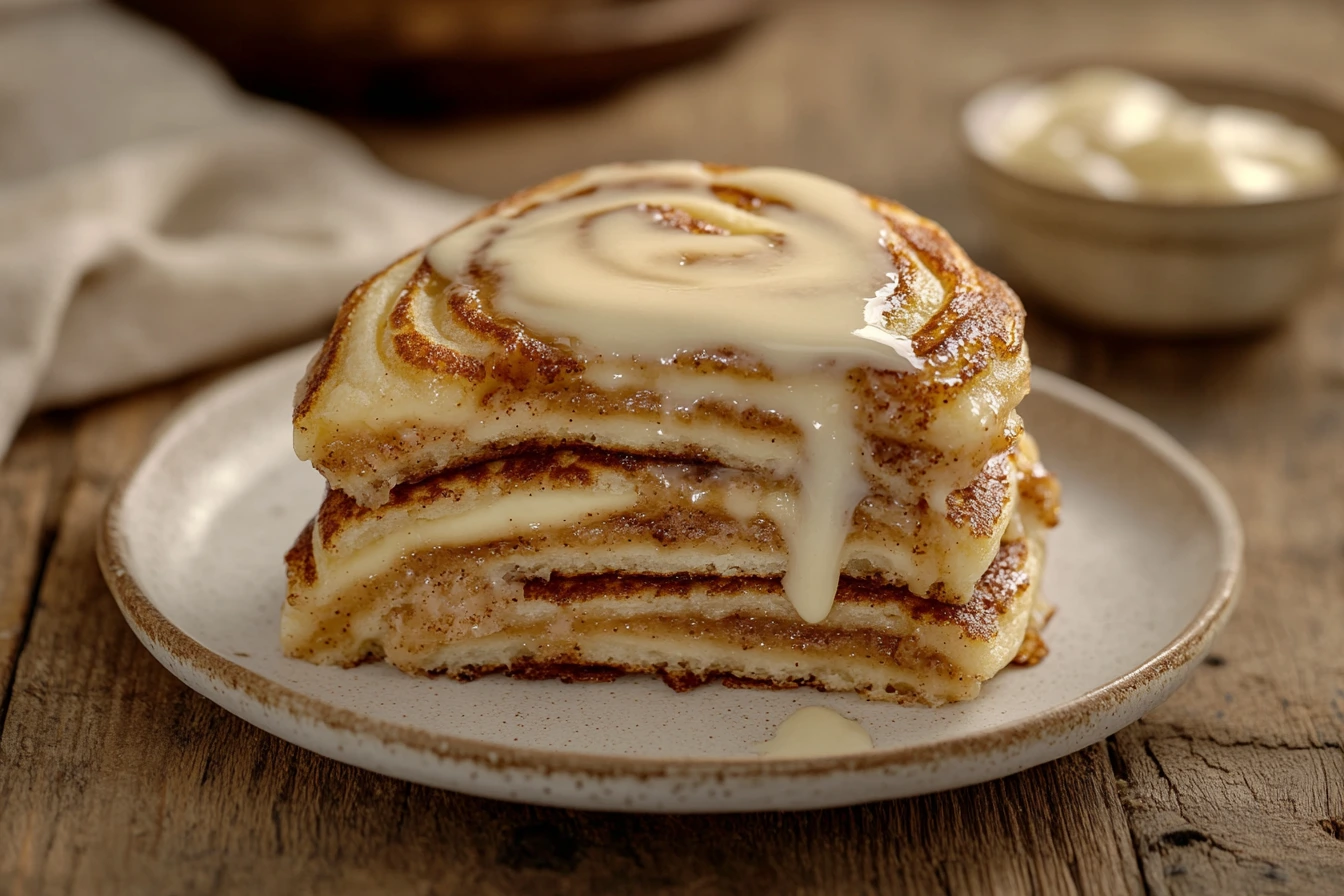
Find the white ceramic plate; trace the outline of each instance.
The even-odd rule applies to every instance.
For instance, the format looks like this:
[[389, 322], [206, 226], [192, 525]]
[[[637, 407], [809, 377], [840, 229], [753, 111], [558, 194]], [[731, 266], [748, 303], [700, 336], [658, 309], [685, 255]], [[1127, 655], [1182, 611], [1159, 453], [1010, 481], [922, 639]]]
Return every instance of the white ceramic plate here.
[[[381, 663], [344, 671], [284, 658], [278, 647], [278, 618], [286, 587], [281, 557], [320, 500], [322, 479], [292, 455], [289, 420], [292, 391], [314, 347], [307, 346], [251, 366], [202, 393], [167, 422], [152, 449], [109, 504], [99, 546], [102, 567], [126, 618], [143, 643], [173, 674], [220, 706], [282, 738], [335, 759], [401, 778], [489, 797], [581, 808], [688, 812], [816, 808], [931, 792], [995, 778], [1062, 756], [1108, 736], [1166, 698], [1202, 657], [1231, 610], [1241, 577], [1241, 533], [1234, 509], [1215, 479], [1174, 441], [1139, 416], [1062, 377], [1038, 370], [1023, 414], [1064, 487], [1064, 522], [1050, 537], [1044, 588], [1059, 610], [1046, 632], [1051, 655], [1035, 668], [1010, 668], [986, 685], [978, 700], [934, 709], [869, 702], [855, 695], [727, 689], [716, 684], [678, 695], [653, 678], [627, 677], [610, 684], [515, 681], [498, 675], [470, 683], [408, 677]], [[815, 759], [762, 759], [751, 752], [797, 707], [823, 704], [861, 722], [875, 741], [872, 751]]]

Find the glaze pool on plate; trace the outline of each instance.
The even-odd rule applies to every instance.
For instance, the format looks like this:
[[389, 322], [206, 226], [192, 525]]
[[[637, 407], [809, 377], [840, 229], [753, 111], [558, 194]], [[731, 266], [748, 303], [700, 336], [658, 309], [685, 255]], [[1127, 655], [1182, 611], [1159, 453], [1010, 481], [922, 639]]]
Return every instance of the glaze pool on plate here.
[[[934, 709], [898, 706], [812, 691], [742, 691], [711, 685], [680, 696], [653, 678], [627, 677], [606, 685], [516, 681], [495, 675], [472, 683], [410, 677], [378, 663], [347, 671], [286, 659], [278, 648], [278, 613], [285, 591], [282, 555], [319, 501], [323, 479], [291, 454], [289, 419], [291, 391], [314, 347], [307, 346], [252, 366], [199, 395], [168, 422], [151, 451], [110, 504], [98, 551], [114, 593], [142, 642], [178, 677], [231, 712], [301, 746], [375, 771], [484, 796], [586, 808], [703, 811], [822, 807], [933, 791], [985, 780], [1053, 759], [1103, 738], [1166, 697], [1202, 656], [1232, 606], [1240, 573], [1241, 533], [1228, 498], [1205, 470], [1149, 423], [1074, 383], [1038, 370], [1023, 411], [1048, 463], [1065, 485], [1063, 523], [1050, 537], [1044, 588], [1059, 610], [1046, 632], [1051, 657], [1032, 669], [1010, 668], [986, 685], [979, 700]], [[817, 759], [769, 759], [752, 752], [796, 709], [810, 705], [828, 706], [861, 723], [875, 743], [872, 751]]]

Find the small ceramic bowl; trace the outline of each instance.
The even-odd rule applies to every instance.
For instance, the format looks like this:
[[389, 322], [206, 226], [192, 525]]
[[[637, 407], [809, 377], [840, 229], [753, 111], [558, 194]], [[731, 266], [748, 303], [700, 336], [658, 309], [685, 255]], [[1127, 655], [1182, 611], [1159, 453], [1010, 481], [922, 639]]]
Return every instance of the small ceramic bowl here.
[[[1207, 335], [1245, 331], [1275, 323], [1328, 271], [1344, 217], [1344, 180], [1325, 190], [1275, 200], [1219, 205], [1115, 200], [1066, 191], [1028, 180], [993, 163], [986, 150], [986, 138], [1013, 95], [1028, 85], [1063, 75], [1071, 67], [1036, 71], [994, 84], [973, 97], [962, 111], [962, 136], [971, 164], [973, 180], [987, 207], [1005, 275], [1027, 298], [1063, 315], [1095, 326], [1156, 335]], [[1272, 111], [1322, 133], [1344, 156], [1344, 111], [1296, 91], [1126, 64], [1128, 68], [1165, 82], [1193, 101], [1205, 104], [1233, 104]]]

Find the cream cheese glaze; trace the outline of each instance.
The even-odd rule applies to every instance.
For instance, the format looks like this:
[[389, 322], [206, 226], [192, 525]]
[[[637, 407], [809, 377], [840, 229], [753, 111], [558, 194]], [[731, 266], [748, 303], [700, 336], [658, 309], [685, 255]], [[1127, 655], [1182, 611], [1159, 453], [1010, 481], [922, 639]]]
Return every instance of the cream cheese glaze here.
[[[554, 201], [538, 202], [511, 218], [487, 217], [446, 235], [427, 250], [431, 265], [448, 278], [474, 263], [499, 269], [504, 276], [494, 309], [552, 337], [568, 337], [592, 352], [662, 360], [689, 350], [731, 347], [752, 353], [778, 373], [809, 372], [819, 365], [909, 370], [921, 365], [908, 340], [888, 333], [879, 326], [894, 293], [895, 274], [884, 220], [856, 190], [816, 175], [786, 169], [758, 168], [712, 174], [697, 162], [608, 165], [587, 170]], [[742, 209], [715, 194], [715, 188], [738, 188], [766, 198], [755, 210]]]
[[[856, 190], [814, 175], [783, 169], [764, 168], [711, 172], [697, 163], [667, 162], [593, 168], [509, 216], [488, 215], [449, 234], [427, 249], [428, 261], [440, 275], [453, 280], [474, 266], [499, 272], [493, 309], [546, 337], [565, 341], [599, 369], [604, 356], [667, 364], [682, 353], [730, 348], [756, 358], [771, 372], [768, 381], [753, 389], [757, 408], [795, 420], [804, 433], [802, 456], [783, 473], [799, 481], [798, 512], [785, 534], [790, 556], [783, 586], [801, 618], [821, 622], [830, 610], [841, 570], [841, 552], [856, 506], [870, 489], [859, 468], [864, 443], [856, 425], [857, 405], [845, 378], [856, 366], [907, 372], [923, 365], [908, 340], [881, 327], [899, 284], [884, 218]], [[678, 408], [706, 400], [735, 400], [741, 396], [712, 394], [696, 376], [679, 390], [669, 381], [666, 399]], [[918, 286], [941, 297], [941, 286], [931, 276]], [[733, 189], [755, 198], [744, 205], [734, 201]]]
[[807, 706], [796, 711], [781, 723], [771, 739], [756, 745], [755, 752], [764, 757], [779, 758], [804, 758], [836, 755], [871, 750], [874, 746], [871, 737], [860, 723], [826, 707], [820, 706]]

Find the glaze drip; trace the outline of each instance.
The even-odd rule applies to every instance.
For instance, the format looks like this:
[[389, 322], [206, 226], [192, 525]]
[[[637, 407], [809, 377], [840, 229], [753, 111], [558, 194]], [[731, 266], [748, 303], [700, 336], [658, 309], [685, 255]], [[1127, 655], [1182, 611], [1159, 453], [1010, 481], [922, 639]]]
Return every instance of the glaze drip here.
[[688, 409], [705, 400], [744, 404], [791, 419], [804, 435], [801, 455], [791, 467], [774, 472], [799, 481], [798, 514], [785, 536], [790, 555], [784, 587], [802, 619], [815, 623], [828, 616], [840, 573], [840, 555], [856, 507], [870, 489], [859, 468], [862, 440], [857, 429], [857, 403], [847, 375], [858, 367], [907, 373], [923, 366], [908, 338], [886, 324], [914, 294], [941, 288], [934, 277], [913, 276], [889, 221], [855, 190], [818, 176], [784, 169], [710, 169], [693, 162], [594, 167], [541, 193], [510, 215], [489, 215], [448, 234], [429, 248], [427, 258], [439, 275], [468, 284], [474, 271], [491, 270], [493, 313], [519, 322], [538, 337], [567, 345], [590, 367], [612, 358], [668, 369], [688, 353], [729, 350], [761, 362], [768, 376], [746, 396], [718, 394], [712, 377], [665, 377], [658, 380], [665, 408]]

